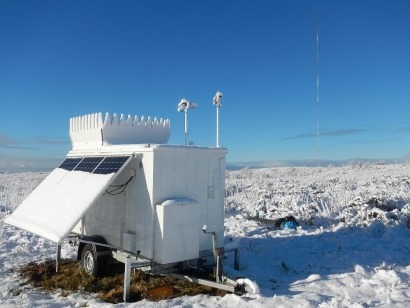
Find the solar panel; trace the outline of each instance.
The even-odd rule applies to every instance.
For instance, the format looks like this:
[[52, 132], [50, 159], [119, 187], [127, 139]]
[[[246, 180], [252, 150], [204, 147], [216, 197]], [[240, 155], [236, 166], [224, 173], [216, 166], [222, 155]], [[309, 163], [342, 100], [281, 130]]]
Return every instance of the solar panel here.
[[124, 164], [128, 160], [129, 156], [113, 156], [99, 157], [93, 156], [95, 157], [72, 158], [68, 158], [58, 167], [70, 171], [80, 171], [92, 173], [97, 174], [105, 174], [116, 173]]
[[86, 157], [82, 159], [82, 160], [74, 169], [74, 171], [80, 171], [89, 172], [91, 173], [98, 165], [104, 158], [105, 157]]
[[82, 159], [83, 158], [68, 158], [58, 167], [64, 169], [68, 171], [72, 171]]
[[95, 174], [103, 174], [116, 173], [124, 164], [128, 159], [130, 157], [126, 156], [116, 156], [114, 157], [105, 157], [104, 159], [93, 172]]

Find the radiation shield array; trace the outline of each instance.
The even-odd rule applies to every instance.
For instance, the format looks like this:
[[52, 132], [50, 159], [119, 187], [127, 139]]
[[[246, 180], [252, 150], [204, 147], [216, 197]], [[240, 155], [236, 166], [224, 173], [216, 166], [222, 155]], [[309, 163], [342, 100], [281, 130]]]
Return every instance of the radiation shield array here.
[[170, 136], [170, 119], [147, 118], [135, 116], [128, 115], [127, 117], [122, 114], [118, 117], [114, 112], [112, 118], [109, 113], [105, 114], [104, 120], [101, 112], [70, 118], [70, 129], [69, 133], [73, 150], [84, 149], [95, 149], [106, 145], [125, 144], [167, 144]]

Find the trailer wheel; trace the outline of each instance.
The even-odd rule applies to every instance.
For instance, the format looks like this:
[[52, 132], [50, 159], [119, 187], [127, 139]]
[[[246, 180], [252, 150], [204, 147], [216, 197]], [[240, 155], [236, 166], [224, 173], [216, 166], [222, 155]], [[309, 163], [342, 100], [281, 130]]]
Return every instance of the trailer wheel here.
[[94, 244], [86, 244], [83, 249], [82, 251], [81, 258], [81, 264], [85, 271], [89, 274], [97, 277], [100, 274], [99, 269], [98, 263], [97, 252]]

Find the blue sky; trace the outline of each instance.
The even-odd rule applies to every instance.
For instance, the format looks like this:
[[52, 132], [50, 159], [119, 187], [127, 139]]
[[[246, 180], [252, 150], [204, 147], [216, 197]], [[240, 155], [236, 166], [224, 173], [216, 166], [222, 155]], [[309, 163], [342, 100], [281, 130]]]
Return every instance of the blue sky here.
[[196, 145], [215, 146], [215, 110], [211, 101], [217, 89], [223, 92], [223, 105], [220, 110], [220, 145], [229, 149], [228, 162], [299, 160], [316, 160], [318, 156], [316, 83], [317, 69], [316, 30], [319, 23], [319, 61], [320, 93], [319, 98], [320, 160], [389, 159], [404, 159], [410, 155], [410, 1], [297, 1], [293, 0], [219, 1], [180, 0], [172, 1], [30, 1], [1, 0], [0, 5], [0, 109], [2, 116], [0, 123], [0, 171], [50, 170], [63, 160], [71, 146], [68, 134], [70, 117], [98, 112], [169, 118], [171, 122], [171, 144], [184, 144], [183, 114], [176, 112], [178, 102], [183, 98], [197, 102], [200, 108], [189, 112], [189, 137]]

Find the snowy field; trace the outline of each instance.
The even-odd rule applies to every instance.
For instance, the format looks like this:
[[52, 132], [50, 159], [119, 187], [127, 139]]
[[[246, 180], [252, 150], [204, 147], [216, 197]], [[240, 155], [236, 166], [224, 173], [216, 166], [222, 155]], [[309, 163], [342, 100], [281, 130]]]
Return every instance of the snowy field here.
[[[241, 297], [230, 294], [222, 298], [205, 296], [185, 297], [153, 303], [148, 301], [116, 305], [120, 307], [351, 307], [410, 307], [410, 165], [351, 164], [344, 167], [246, 169], [227, 172], [226, 178], [225, 225], [225, 242], [240, 241], [240, 271], [233, 270], [233, 256], [227, 255], [223, 267], [230, 277], [246, 277], [257, 283], [260, 289], [260, 294], [249, 294]], [[4, 224], [4, 220], [48, 174], [42, 173], [2, 173], [0, 177], [0, 307], [105, 307], [114, 306], [95, 299], [95, 295], [80, 292], [63, 297], [58, 293], [50, 294], [23, 284], [15, 272], [19, 266], [30, 261], [54, 258], [55, 252], [54, 244], [29, 233]], [[277, 230], [271, 221], [293, 214], [299, 224], [298, 230]], [[62, 256], [70, 258], [76, 255], [67, 244], [63, 247]], [[263, 220], [251, 219], [258, 214]]]

